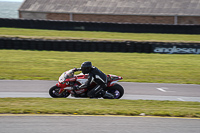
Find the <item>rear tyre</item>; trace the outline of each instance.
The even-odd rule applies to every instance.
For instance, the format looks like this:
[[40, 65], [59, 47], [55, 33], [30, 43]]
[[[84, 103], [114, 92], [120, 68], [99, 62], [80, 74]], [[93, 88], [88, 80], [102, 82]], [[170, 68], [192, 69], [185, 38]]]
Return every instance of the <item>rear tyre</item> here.
[[54, 98], [65, 98], [69, 96], [70, 94], [65, 90], [61, 93], [59, 95], [59, 92], [61, 88], [56, 86], [56, 85], [52, 87], [49, 89], [49, 95]]
[[106, 91], [109, 93], [112, 93], [110, 94], [114, 95], [114, 99], [119, 99], [123, 96], [124, 92], [124, 90], [122, 86], [118, 84], [115, 84], [115, 85], [108, 88], [107, 89]]

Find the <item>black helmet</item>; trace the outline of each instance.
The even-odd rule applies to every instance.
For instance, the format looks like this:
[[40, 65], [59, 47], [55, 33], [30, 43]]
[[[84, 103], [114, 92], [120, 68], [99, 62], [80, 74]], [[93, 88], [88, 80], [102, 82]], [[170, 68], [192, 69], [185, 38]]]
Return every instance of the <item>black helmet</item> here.
[[90, 72], [92, 67], [92, 63], [90, 62], [83, 62], [81, 66], [82, 73], [85, 74], [89, 73]]

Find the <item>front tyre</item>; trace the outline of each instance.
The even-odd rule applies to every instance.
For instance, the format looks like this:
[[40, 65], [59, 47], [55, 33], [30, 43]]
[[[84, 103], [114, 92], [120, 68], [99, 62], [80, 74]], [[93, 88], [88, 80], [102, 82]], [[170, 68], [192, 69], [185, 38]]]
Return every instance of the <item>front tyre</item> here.
[[115, 85], [108, 88], [107, 87], [107, 92], [112, 94], [113, 96], [114, 94], [114, 99], [119, 99], [123, 96], [124, 92], [124, 90], [122, 86], [118, 84], [115, 84]]
[[70, 94], [65, 90], [61, 93], [59, 94], [61, 88], [56, 86], [56, 85], [52, 87], [49, 89], [49, 95], [54, 98], [65, 98], [69, 96]]

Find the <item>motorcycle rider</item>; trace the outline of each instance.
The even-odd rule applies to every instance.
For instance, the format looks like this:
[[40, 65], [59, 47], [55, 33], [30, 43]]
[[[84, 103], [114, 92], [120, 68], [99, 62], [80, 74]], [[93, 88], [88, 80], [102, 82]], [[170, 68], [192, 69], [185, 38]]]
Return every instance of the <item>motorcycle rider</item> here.
[[87, 93], [87, 96], [91, 98], [99, 97], [99, 96], [104, 98], [107, 99], [114, 99], [114, 96], [110, 93], [104, 91], [104, 90], [107, 86], [107, 75], [105, 74], [96, 67], [92, 66], [92, 63], [88, 61], [82, 63], [81, 68], [78, 68], [74, 71], [78, 71], [81, 70], [83, 74], [88, 74], [88, 80], [85, 82], [86, 83], [79, 86], [76, 86], [75, 89], [77, 90], [79, 89], [88, 87], [93, 81], [96, 83], [97, 83], [97, 85]]

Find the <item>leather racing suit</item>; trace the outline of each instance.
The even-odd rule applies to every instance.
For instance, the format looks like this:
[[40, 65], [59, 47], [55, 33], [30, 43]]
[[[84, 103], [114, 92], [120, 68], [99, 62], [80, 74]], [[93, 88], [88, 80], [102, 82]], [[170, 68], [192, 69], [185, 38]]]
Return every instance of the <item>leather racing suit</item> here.
[[81, 88], [85, 88], [89, 86], [93, 81], [96, 82], [97, 85], [91, 90], [87, 93], [88, 97], [92, 98], [94, 97], [98, 97], [99, 95], [104, 96], [105, 92], [103, 91], [101, 91], [107, 87], [107, 75], [105, 74], [96, 67], [93, 66], [91, 69], [91, 70], [88, 74], [88, 81], [84, 82], [86, 83], [79, 86], [80, 90]]

